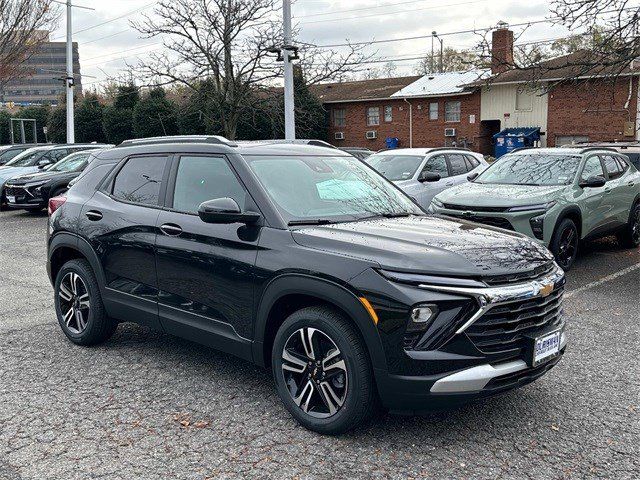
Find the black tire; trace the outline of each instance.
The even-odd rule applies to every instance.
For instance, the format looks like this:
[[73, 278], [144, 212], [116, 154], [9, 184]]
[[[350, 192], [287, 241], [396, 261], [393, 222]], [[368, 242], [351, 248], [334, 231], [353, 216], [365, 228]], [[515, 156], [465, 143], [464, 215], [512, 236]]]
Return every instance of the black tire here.
[[566, 218], [560, 222], [555, 231], [551, 241], [550, 248], [555, 257], [557, 262], [563, 270], [568, 271], [572, 267], [578, 252], [579, 238], [578, 230], [573, 220]]
[[[295, 312], [286, 319], [277, 332], [272, 351], [272, 367], [277, 390], [286, 408], [299, 423], [310, 430], [326, 435], [340, 435], [362, 424], [373, 416], [378, 411], [378, 399], [371, 364], [363, 341], [353, 325], [341, 313], [326, 307], [308, 307]], [[328, 338], [337, 347], [339, 354], [335, 359], [342, 359], [346, 368], [343, 379], [344, 386], [342, 404], [332, 402], [338, 407], [334, 413], [324, 418], [316, 418], [317, 412], [328, 405], [323, 399], [321, 386], [328, 381], [322, 380], [314, 386], [312, 377], [304, 381], [306, 373], [291, 374], [283, 369], [283, 357], [285, 346], [289, 346], [295, 335], [299, 335], [300, 330], [310, 328], [316, 331], [310, 335], [314, 341], [324, 341]], [[311, 385], [310, 402], [320, 404], [320, 410], [306, 413], [295, 401], [290, 388], [297, 388], [297, 392], [305, 389], [297, 387], [295, 382], [287, 384], [286, 375], [300, 375], [303, 379], [300, 385], [308, 381]], [[323, 380], [326, 372], [321, 367]], [[334, 379], [329, 381], [339, 380], [334, 373]], [[324, 398], [329, 398], [325, 390]], [[311, 355], [315, 358], [321, 355]]]
[[[60, 325], [67, 338], [76, 344], [87, 346], [99, 344], [110, 338], [117, 328], [117, 322], [108, 317], [104, 308], [98, 284], [90, 264], [85, 259], [74, 259], [65, 263], [57, 274], [54, 291], [54, 300], [57, 317]], [[88, 295], [89, 306], [84, 309], [83, 314], [85, 319], [84, 328], [76, 328], [79, 324], [75, 319], [75, 315], [71, 315], [71, 324], [65, 320], [65, 312], [69, 312], [68, 305], [72, 303], [65, 301], [63, 297], [67, 297], [68, 288], [62, 286], [63, 282], [73, 278], [73, 273], [80, 278], [83, 289], [79, 287], [78, 295], [85, 290]], [[73, 303], [77, 304], [75, 299]]]
[[625, 248], [637, 248], [640, 244], [640, 202], [637, 202], [632, 208], [630, 212], [629, 222], [617, 235], [619, 243]]

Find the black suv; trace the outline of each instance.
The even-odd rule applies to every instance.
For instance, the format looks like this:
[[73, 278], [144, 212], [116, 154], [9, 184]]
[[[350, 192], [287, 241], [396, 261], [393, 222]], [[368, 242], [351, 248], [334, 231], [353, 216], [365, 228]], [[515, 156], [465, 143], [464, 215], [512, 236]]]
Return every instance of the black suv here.
[[109, 339], [119, 322], [132, 321], [228, 352], [271, 370], [278, 392], [288, 411], [307, 428], [323, 433], [338, 434], [358, 425], [380, 406], [395, 411], [418, 411], [473, 400], [522, 385], [539, 378], [560, 360], [566, 345], [562, 307], [564, 275], [546, 249], [522, 235], [472, 223], [429, 216], [396, 187], [364, 163], [337, 149], [269, 142], [239, 145], [217, 137], [134, 140], [100, 153], [64, 196], [49, 201], [48, 271], [55, 289], [55, 310], [65, 335], [75, 344], [92, 345]]

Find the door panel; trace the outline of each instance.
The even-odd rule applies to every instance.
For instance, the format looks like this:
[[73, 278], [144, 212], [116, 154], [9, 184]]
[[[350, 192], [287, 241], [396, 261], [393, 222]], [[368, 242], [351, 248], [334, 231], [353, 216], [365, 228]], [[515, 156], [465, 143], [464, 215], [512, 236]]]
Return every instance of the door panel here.
[[207, 156], [184, 156], [177, 160], [173, 169], [169, 200], [171, 210], [162, 211], [156, 223], [159, 229], [156, 252], [159, 289], [159, 311], [162, 324], [167, 331], [241, 356], [250, 351], [248, 338], [252, 335], [252, 313], [254, 286], [254, 271], [258, 248], [260, 227], [241, 224], [211, 224], [203, 222], [195, 212], [202, 201], [224, 197], [233, 198], [242, 207], [254, 209], [250, 198], [224, 158]]
[[[583, 224], [582, 233], [582, 237], [586, 236], [603, 225], [607, 214], [607, 210], [611, 208], [607, 204], [605, 197], [605, 187], [593, 188], [585, 187], [582, 193], [582, 206], [583, 216], [582, 220]], [[606, 177], [600, 158], [597, 156], [592, 156], [587, 159], [581, 173], [581, 180], [585, 180], [592, 176], [601, 176]]]
[[611, 208], [609, 220], [613, 228], [627, 222], [630, 206], [624, 202], [625, 192], [625, 176], [620, 165], [614, 155], [603, 155], [604, 166], [609, 178], [604, 190], [609, 197], [608, 202]]
[[419, 204], [425, 208], [429, 206], [434, 196], [446, 189], [454, 185], [454, 180], [450, 176], [445, 155], [441, 154], [437, 154], [427, 159], [421, 173], [428, 172], [436, 173], [440, 174], [441, 179], [435, 182], [423, 182], [422, 187], [416, 196]]

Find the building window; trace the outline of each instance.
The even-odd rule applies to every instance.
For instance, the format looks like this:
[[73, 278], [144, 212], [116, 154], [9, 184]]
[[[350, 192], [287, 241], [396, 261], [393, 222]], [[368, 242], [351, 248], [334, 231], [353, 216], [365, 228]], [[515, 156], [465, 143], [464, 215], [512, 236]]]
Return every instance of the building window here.
[[445, 103], [445, 122], [460, 122], [461, 116], [461, 101], [449, 101]]
[[384, 121], [387, 122], [392, 122], [393, 120], [392, 106], [385, 106], [384, 109]]
[[378, 107], [370, 107], [366, 109], [366, 114], [367, 126], [376, 126], [380, 124], [380, 108]]
[[345, 127], [346, 125], [346, 110], [344, 109], [335, 109], [333, 110], [334, 122], [334, 126], [337, 127]]
[[516, 88], [516, 110], [521, 111], [532, 111], [532, 94], [524, 88]]
[[438, 118], [438, 106], [439, 106], [438, 102], [431, 102], [429, 105], [429, 120], [437, 120]]

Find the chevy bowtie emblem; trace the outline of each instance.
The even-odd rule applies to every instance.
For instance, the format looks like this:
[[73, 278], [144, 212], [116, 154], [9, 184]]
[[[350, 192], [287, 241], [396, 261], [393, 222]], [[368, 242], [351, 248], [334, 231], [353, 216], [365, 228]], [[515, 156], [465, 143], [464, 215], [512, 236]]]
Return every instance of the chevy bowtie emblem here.
[[546, 297], [552, 293], [554, 289], [554, 285], [553, 283], [549, 283], [549, 284], [542, 285], [541, 289], [540, 290], [540, 294], [542, 297]]

